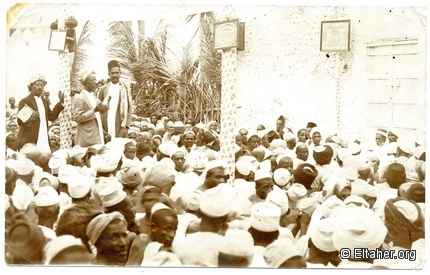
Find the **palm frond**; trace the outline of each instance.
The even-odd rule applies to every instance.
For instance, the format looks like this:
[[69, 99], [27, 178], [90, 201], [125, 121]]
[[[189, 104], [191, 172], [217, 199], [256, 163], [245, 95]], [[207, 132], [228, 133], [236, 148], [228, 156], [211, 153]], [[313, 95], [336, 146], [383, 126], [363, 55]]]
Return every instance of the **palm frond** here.
[[87, 21], [84, 25], [81, 33], [77, 41], [75, 53], [71, 71], [71, 91], [80, 92], [82, 88], [79, 78], [79, 71], [87, 66], [90, 62], [91, 58], [90, 54], [90, 50], [94, 44], [93, 39], [92, 41], [93, 31], [94, 27], [91, 21]]

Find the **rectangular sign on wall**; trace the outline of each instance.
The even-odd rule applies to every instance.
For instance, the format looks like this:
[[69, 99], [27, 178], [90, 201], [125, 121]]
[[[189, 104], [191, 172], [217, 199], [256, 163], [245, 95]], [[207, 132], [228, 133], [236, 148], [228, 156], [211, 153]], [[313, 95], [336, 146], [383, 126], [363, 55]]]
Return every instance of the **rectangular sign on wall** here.
[[335, 20], [331, 21], [321, 21], [320, 46], [320, 51], [328, 52], [333, 51], [350, 51], [350, 20]]

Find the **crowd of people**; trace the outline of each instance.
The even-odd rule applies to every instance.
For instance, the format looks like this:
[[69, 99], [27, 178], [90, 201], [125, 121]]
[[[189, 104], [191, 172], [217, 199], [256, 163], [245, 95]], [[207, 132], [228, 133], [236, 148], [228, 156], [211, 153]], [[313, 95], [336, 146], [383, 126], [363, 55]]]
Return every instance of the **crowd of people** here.
[[[133, 114], [131, 97], [127, 87], [120, 79], [120, 66], [115, 60], [107, 64], [111, 82], [98, 88], [95, 72], [88, 69], [80, 74], [84, 89], [72, 97], [72, 148], [61, 148], [59, 114], [63, 110], [62, 97], [52, 110], [46, 100], [40, 99], [46, 80], [41, 76], [33, 77], [28, 84], [30, 94], [16, 106], [10, 102], [11, 107], [7, 108], [5, 210], [5, 258], [8, 265], [162, 266], [170, 267], [327, 268], [356, 268], [409, 269], [422, 268], [425, 260], [425, 139], [417, 136], [415, 144], [408, 144], [396, 129], [378, 129], [375, 135], [375, 146], [370, 150], [362, 150], [359, 140], [322, 132], [316, 123], [311, 122], [299, 130], [286, 127], [286, 119], [281, 115], [276, 122], [259, 125], [256, 129], [240, 128], [235, 134], [235, 165], [231, 168], [220, 152], [220, 124], [215, 121], [195, 123], [191, 120], [180, 121], [158, 114], [145, 118]], [[18, 112], [26, 105], [35, 110], [28, 118]], [[377, 251], [406, 255], [402, 257], [380, 257]], [[365, 257], [354, 252], [364, 250], [377, 253]]]

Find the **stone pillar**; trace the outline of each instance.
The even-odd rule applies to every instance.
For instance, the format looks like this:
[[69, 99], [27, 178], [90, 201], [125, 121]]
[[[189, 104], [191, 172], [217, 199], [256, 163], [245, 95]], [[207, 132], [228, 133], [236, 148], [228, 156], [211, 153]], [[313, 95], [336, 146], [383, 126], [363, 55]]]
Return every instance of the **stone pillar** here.
[[[70, 149], [72, 146], [72, 134], [71, 136], [72, 129], [71, 125], [72, 117], [70, 89], [70, 80], [71, 82], [70, 73], [70, 60], [68, 48], [66, 46], [66, 50], [63, 52], [59, 52], [59, 56], [60, 76], [59, 74], [60, 82], [60, 91], [64, 96], [64, 101], [63, 105], [64, 107], [63, 111], [59, 114], [60, 126], [60, 149]], [[62, 16], [58, 21], [58, 25], [59, 29], [65, 28], [64, 21], [65, 16], [63, 13]]]
[[[235, 154], [234, 150], [236, 125], [236, 93], [237, 71], [237, 67], [238, 57], [236, 48], [230, 48], [232, 49], [223, 50], [222, 55], [222, 71], [221, 102], [220, 129], [221, 127], [220, 136], [220, 148], [221, 158], [227, 161], [229, 165], [229, 172], [230, 178], [228, 183], [232, 184], [234, 179], [235, 163]], [[233, 18], [234, 12], [231, 6], [227, 6], [225, 11], [226, 19]]]

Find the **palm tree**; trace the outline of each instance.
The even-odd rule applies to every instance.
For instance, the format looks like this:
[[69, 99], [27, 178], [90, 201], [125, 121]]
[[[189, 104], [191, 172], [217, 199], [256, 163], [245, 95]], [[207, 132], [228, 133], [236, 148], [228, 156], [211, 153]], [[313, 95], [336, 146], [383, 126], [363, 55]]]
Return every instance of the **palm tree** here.
[[79, 73], [81, 70], [89, 65], [91, 58], [89, 49], [95, 44], [92, 39], [94, 26], [91, 21], [87, 21], [84, 25], [78, 40], [76, 44], [76, 51], [75, 51], [70, 75], [71, 79], [71, 94], [78, 92], [78, 93], [82, 90], [82, 85], [79, 79]]
[[[190, 118], [196, 122], [206, 119], [219, 119], [220, 93], [220, 57], [216, 55], [212, 47], [213, 35], [211, 29], [211, 25], [215, 20], [213, 12], [199, 14], [199, 23], [195, 34], [181, 51], [168, 47], [169, 34], [169, 29], [174, 24], [167, 24], [163, 19], [160, 22], [153, 38], [137, 36], [133, 33], [130, 22], [113, 22], [109, 27], [111, 42], [108, 48], [108, 56], [117, 59], [124, 69], [125, 75], [136, 82], [133, 86], [132, 93], [135, 105], [135, 113], [141, 116], [148, 117], [154, 113], [166, 113], [175, 120]], [[195, 14], [186, 18], [186, 23], [190, 23]], [[172, 62], [166, 58], [167, 54], [176, 60]], [[196, 54], [194, 49], [198, 47], [200, 51]], [[180, 64], [177, 68], [171, 64]]]

